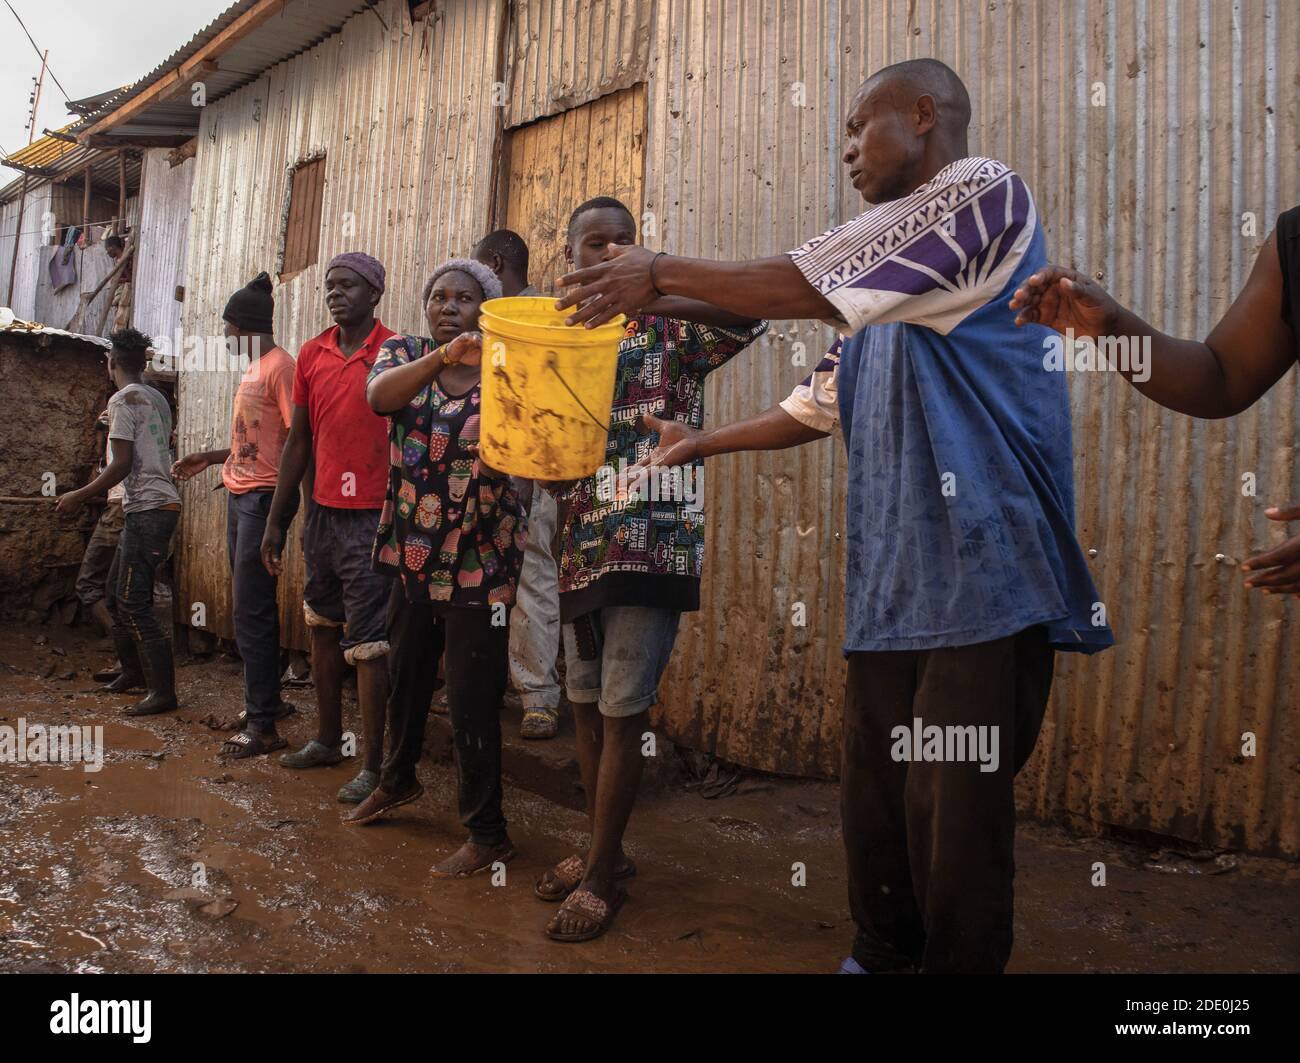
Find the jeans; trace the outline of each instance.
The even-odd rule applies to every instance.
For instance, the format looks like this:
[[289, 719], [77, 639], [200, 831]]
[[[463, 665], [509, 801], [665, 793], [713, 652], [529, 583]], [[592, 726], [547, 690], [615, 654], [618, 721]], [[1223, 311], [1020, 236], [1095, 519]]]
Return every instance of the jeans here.
[[[1012, 949], [1015, 809], [1014, 778], [1033, 750], [1048, 702], [1055, 656], [1044, 629], [1036, 627], [1006, 638], [975, 645], [919, 651], [858, 652], [849, 654], [845, 704], [841, 798], [851, 912], [857, 931], [852, 957], [869, 972], [914, 967], [923, 972], [1000, 973]], [[899, 741], [894, 728], [913, 734], [919, 717], [923, 735], [930, 728], [987, 728], [984, 763], [965, 754], [915, 757], [915, 740]]]
[[[235, 639], [244, 667], [245, 705], [249, 726], [259, 730], [273, 729], [275, 716], [280, 704], [280, 628], [277, 598], [277, 578], [268, 573], [261, 559], [260, 548], [273, 493], [269, 490], [253, 490], [242, 494], [228, 493], [227, 510], [227, 546], [231, 566]], [[299, 497], [294, 493], [287, 508], [282, 530], [286, 530], [296, 514]]]
[[627, 606], [607, 606], [587, 614], [564, 626], [567, 692], [570, 701], [579, 704], [597, 704], [602, 716], [624, 718], [644, 713], [656, 703], [658, 684], [671, 656], [681, 617], [679, 611], [655, 607]]
[[106, 598], [108, 594], [108, 578], [123, 525], [123, 514], [120, 501], [109, 502], [99, 517], [83, 556], [83, 560], [76, 580], [75, 589], [78, 599], [88, 607]]
[[123, 528], [109, 574], [108, 608], [114, 622], [115, 631], [128, 633], [137, 642], [143, 643], [166, 637], [153, 611], [154, 582], [157, 570], [169, 554], [171, 539], [179, 519], [179, 510], [151, 509], [126, 514]]
[[388, 707], [389, 750], [381, 768], [380, 786], [389, 793], [407, 792], [417, 781], [416, 767], [422, 752], [424, 733], [434, 691], [438, 660], [445, 648], [446, 683], [458, 773], [458, 801], [460, 818], [474, 843], [493, 847], [508, 840], [502, 806], [500, 708], [507, 678], [509, 625], [492, 625], [493, 609], [450, 609], [443, 616], [428, 602], [409, 602], [400, 581], [395, 580], [389, 610], [389, 660], [391, 691]]
[[557, 505], [552, 495], [536, 486], [530, 510], [528, 536], [515, 605], [511, 616], [509, 646], [510, 676], [525, 710], [540, 708], [557, 709], [561, 700], [556, 666], [561, 636], [558, 573], [552, 542], [556, 527]]

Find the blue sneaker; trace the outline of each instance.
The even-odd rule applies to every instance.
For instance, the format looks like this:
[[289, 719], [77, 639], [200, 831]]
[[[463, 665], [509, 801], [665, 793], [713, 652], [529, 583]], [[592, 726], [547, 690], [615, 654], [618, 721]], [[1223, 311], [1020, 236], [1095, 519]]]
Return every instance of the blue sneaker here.
[[871, 973], [865, 970], [851, 955], [841, 963], [838, 974], [866, 974]]

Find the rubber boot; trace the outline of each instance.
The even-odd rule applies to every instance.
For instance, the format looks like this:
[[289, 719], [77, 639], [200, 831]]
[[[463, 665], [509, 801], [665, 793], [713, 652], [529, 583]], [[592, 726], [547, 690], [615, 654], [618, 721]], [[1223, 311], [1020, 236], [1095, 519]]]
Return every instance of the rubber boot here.
[[121, 667], [120, 675], [100, 689], [105, 692], [117, 694], [142, 690], [145, 686], [145, 676], [141, 660], [139, 645], [129, 633], [122, 629], [114, 629], [113, 640]]
[[147, 696], [126, 710], [125, 714], [131, 716], [151, 715], [178, 709], [174, 679], [174, 662], [171, 639], [163, 638], [141, 643], [139, 649], [148, 688]]

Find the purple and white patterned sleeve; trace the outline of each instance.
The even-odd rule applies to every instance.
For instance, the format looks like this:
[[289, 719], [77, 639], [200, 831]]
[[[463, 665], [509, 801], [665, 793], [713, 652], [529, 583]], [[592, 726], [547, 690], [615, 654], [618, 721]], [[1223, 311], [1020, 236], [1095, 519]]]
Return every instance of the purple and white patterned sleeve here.
[[826, 322], [847, 336], [871, 324], [901, 321], [925, 326], [946, 335], [971, 313], [1000, 294], [1030, 247], [1037, 225], [1036, 208], [1028, 188], [1018, 175], [994, 159], [966, 158], [950, 165], [910, 196], [875, 207], [787, 254], [808, 280], [836, 308], [840, 319]]
[[839, 415], [837, 392], [837, 379], [842, 341], [837, 340], [811, 374], [794, 389], [789, 396], [779, 404], [784, 411], [799, 422], [818, 431], [831, 434], [838, 425]]

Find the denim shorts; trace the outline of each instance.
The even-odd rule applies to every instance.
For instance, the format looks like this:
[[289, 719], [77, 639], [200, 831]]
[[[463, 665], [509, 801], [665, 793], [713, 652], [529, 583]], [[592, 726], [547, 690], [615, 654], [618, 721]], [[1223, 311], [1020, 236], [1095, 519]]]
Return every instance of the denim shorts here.
[[309, 502], [303, 532], [303, 550], [305, 563], [304, 612], [309, 627], [343, 627], [340, 645], [349, 664], [381, 657], [388, 653], [387, 614], [392, 579], [371, 569], [371, 557], [381, 511], [340, 509]]
[[675, 610], [636, 606], [609, 606], [585, 615], [563, 626], [567, 694], [570, 701], [579, 704], [597, 703], [601, 715], [619, 718], [634, 716], [649, 709], [657, 699], [657, 686], [669, 660], [677, 634], [681, 613]]

